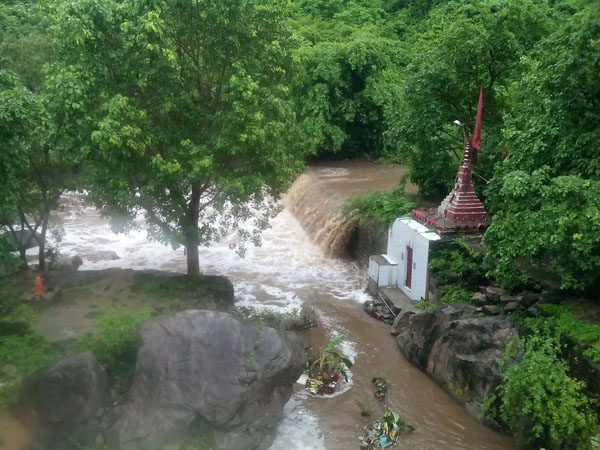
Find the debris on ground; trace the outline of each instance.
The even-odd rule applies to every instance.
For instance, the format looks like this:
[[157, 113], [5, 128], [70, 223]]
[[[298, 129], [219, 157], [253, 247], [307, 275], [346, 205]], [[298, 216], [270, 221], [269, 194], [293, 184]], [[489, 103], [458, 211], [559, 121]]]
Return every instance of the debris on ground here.
[[382, 419], [373, 421], [367, 424], [364, 429], [365, 434], [359, 438], [361, 445], [361, 450], [371, 450], [383, 448], [390, 448], [396, 444], [401, 434], [408, 432], [413, 431], [414, 427], [401, 420], [398, 414], [389, 407]]
[[315, 360], [310, 358], [307, 367], [308, 380], [306, 382], [306, 386], [308, 391], [315, 395], [328, 395], [334, 393], [342, 377], [348, 383], [348, 371], [354, 364], [344, 355], [335, 349], [345, 339], [344, 336], [338, 336], [331, 340], [321, 354]]
[[388, 382], [385, 378], [376, 376], [372, 378], [372, 383], [375, 389], [375, 397], [382, 402], [387, 394], [388, 388]]

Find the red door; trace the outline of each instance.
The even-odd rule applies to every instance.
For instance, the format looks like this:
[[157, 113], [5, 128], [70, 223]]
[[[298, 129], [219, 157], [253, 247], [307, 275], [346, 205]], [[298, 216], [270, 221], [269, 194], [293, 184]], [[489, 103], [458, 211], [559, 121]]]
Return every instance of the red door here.
[[406, 287], [411, 288], [412, 275], [413, 257], [413, 250], [412, 248], [407, 246], [406, 250], [407, 252], [407, 257], [406, 262], [407, 260], [406, 278], [405, 283]]

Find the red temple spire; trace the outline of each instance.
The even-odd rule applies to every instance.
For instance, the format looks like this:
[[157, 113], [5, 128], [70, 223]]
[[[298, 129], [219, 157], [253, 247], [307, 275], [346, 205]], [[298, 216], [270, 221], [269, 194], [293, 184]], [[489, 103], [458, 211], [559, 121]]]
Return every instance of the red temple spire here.
[[489, 223], [485, 209], [474, 190], [472, 182], [471, 153], [472, 148], [480, 149], [482, 101], [482, 87], [480, 91], [477, 116], [473, 139], [470, 138], [467, 127], [458, 121], [454, 124], [462, 126], [464, 131], [464, 146], [462, 160], [456, 176], [453, 188], [437, 209], [428, 209], [413, 210], [412, 215], [419, 222], [435, 227], [438, 233], [447, 233], [479, 231]]
[[472, 147], [480, 151], [481, 131], [482, 106], [482, 98], [483, 94], [482, 90], [482, 86], [480, 86], [480, 91], [479, 95], [478, 106], [475, 125], [473, 138], [472, 141]]

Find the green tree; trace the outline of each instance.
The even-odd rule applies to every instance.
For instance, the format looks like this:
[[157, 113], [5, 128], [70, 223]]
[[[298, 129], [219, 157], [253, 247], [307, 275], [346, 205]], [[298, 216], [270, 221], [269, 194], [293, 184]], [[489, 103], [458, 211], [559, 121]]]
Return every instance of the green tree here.
[[513, 85], [511, 107], [505, 117], [507, 151], [509, 155], [507, 163], [498, 167], [500, 173], [505, 174], [512, 170], [522, 170], [530, 173], [541, 166], [548, 166], [552, 175], [578, 175], [584, 178], [600, 179], [600, 76], [600, 3], [591, 1], [586, 7], [572, 16], [566, 16], [561, 27], [541, 43], [532, 55], [524, 59], [525, 74], [519, 82]]
[[[118, 229], [127, 229], [138, 212], [144, 209], [150, 235], [161, 242], [186, 246], [188, 274], [199, 273], [198, 245], [209, 243], [233, 229], [240, 235], [240, 250], [248, 239], [258, 242], [260, 232], [279, 208], [275, 200], [286, 188], [301, 166], [301, 152], [292, 128], [294, 117], [285, 80], [288, 76], [294, 42], [287, 17], [288, 3], [271, 0], [237, 0], [222, 2], [203, 0], [160, 1], [156, 0], [74, 0], [57, 3], [56, 30], [62, 64], [52, 69], [52, 82], [56, 96], [63, 99], [63, 131], [80, 137], [83, 148], [90, 152], [92, 199], [110, 216]], [[253, 228], [246, 228], [245, 222], [252, 217]], [[66, 81], [69, 91], [60, 88]]]
[[[507, 368], [503, 383], [498, 387], [494, 395], [487, 401], [488, 411], [507, 424], [519, 444], [531, 448], [551, 447], [578, 450], [591, 450], [591, 438], [597, 433], [597, 420], [592, 409], [593, 402], [582, 393], [584, 383], [568, 376], [569, 367], [560, 357], [560, 341], [546, 329], [544, 333], [537, 331], [531, 336], [527, 337], [521, 345], [523, 352], [522, 360]], [[494, 411], [494, 402], [499, 407]]]
[[42, 4], [34, 0], [20, 0], [16, 1], [8, 1], [0, 3], [0, 69], [15, 71], [26, 88], [36, 93], [42, 88], [43, 80], [42, 66], [54, 57], [51, 40], [48, 35], [46, 14]]
[[462, 134], [452, 123], [457, 119], [472, 127], [475, 121], [479, 85], [483, 86], [484, 93], [483, 130], [483, 150], [474, 164], [475, 173], [486, 179], [491, 177], [493, 165], [502, 155], [502, 111], [506, 104], [506, 88], [518, 75], [518, 61], [546, 31], [549, 12], [548, 7], [536, 2], [483, 1], [479, 2], [451, 2], [434, 7], [429, 13], [428, 19], [416, 27], [416, 31], [405, 47], [408, 64], [398, 78], [398, 87], [393, 95], [389, 95], [384, 114], [387, 125], [386, 147], [402, 161], [408, 162], [411, 168], [411, 180], [417, 184], [421, 193], [430, 196], [443, 196], [451, 186], [462, 151]]
[[600, 272], [600, 182], [571, 175], [551, 178], [549, 167], [534, 171], [531, 175], [523, 171], [511, 171], [494, 184], [500, 188], [497, 194], [496, 213], [490, 226], [484, 236], [483, 242], [486, 247], [486, 260], [492, 269], [490, 274], [509, 288], [521, 282], [520, 272], [515, 268], [515, 263], [537, 264], [559, 279], [562, 288], [584, 288], [594, 282]]
[[294, 94], [300, 129], [307, 145], [316, 146], [320, 155], [360, 156], [377, 157], [382, 154], [385, 124], [383, 118], [383, 101], [387, 94], [384, 73], [397, 67], [397, 43], [385, 25], [385, 14], [378, 0], [358, 2], [328, 3], [324, 5], [319, 1], [302, 1], [303, 9], [297, 21], [304, 42], [295, 55], [298, 68], [294, 82]]
[[600, 231], [598, 227], [599, 203], [600, 156], [597, 151], [600, 144], [600, 82], [597, 75], [600, 71], [600, 5], [596, 2], [576, 2], [570, 8], [566, 2], [560, 5], [567, 20], [553, 33], [539, 43], [534, 52], [522, 60], [525, 71], [520, 81], [512, 85], [509, 94], [511, 98], [504, 120], [508, 158], [496, 165], [493, 177], [486, 190], [488, 212], [493, 213], [493, 223], [484, 238], [488, 251], [487, 258], [494, 268], [492, 273], [507, 285], [518, 283], [519, 276], [514, 263], [540, 264], [560, 279], [561, 288], [585, 288], [593, 283], [600, 267]]
[[72, 168], [77, 159], [77, 154], [57, 144], [52, 120], [46, 107], [44, 93], [33, 93], [23, 85], [14, 73], [7, 71], [0, 71], [0, 140], [4, 146], [0, 161], [0, 173], [3, 181], [0, 187], [0, 225], [8, 228], [17, 245], [23, 265], [27, 266], [25, 251], [33, 241], [37, 244], [39, 251], [39, 270], [45, 271], [46, 250], [45, 246], [51, 210], [56, 208], [61, 194], [72, 182]]

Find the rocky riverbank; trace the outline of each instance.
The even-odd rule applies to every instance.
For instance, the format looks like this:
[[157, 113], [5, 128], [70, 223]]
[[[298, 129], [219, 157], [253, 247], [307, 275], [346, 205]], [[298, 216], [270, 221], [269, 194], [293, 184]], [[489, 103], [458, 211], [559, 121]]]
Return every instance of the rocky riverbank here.
[[295, 334], [243, 323], [222, 312], [193, 310], [181, 312], [152, 320], [143, 325], [139, 333], [140, 344], [131, 389], [117, 396], [110, 388], [105, 371], [90, 352], [67, 356], [39, 370], [24, 381], [12, 409], [36, 439], [36, 449], [74, 448], [78, 444], [127, 450], [180, 448], [187, 441], [217, 450], [262, 450], [271, 446], [275, 426], [282, 416], [282, 407], [291, 398], [293, 384], [304, 369], [306, 362], [304, 342]]

